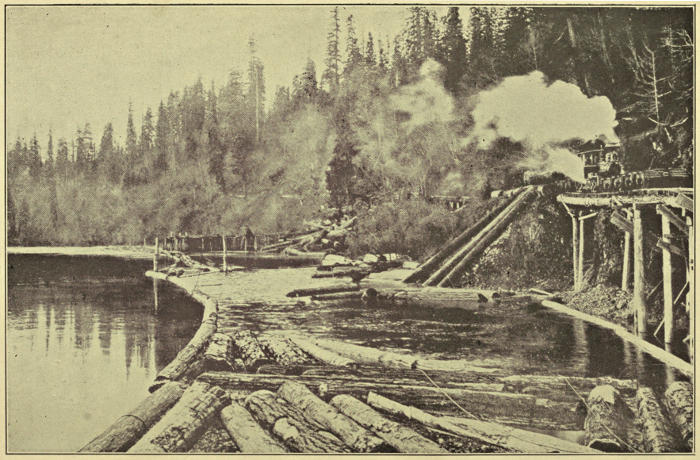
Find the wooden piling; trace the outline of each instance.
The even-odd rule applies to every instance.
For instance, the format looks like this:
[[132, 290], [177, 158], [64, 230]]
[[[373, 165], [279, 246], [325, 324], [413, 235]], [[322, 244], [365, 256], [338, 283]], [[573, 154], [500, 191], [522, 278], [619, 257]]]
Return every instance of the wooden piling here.
[[159, 240], [157, 236], [155, 239], [154, 248], [153, 267], [153, 271], [156, 272], [158, 271], [158, 267], [159, 247]]
[[635, 327], [637, 335], [642, 335], [646, 332], [647, 324], [647, 308], [645, 294], [644, 258], [643, 249], [643, 226], [641, 209], [635, 206], [633, 211], [634, 243], [634, 279], [633, 294], [631, 304], [632, 308], [635, 313]]
[[578, 231], [577, 218], [573, 215], [571, 216], [572, 222], [572, 248], [573, 270], [574, 290], [577, 291], [580, 289], [579, 283], [578, 272]]
[[[673, 334], [673, 302], [672, 279], [672, 268], [671, 253], [666, 246], [662, 250], [662, 278], [663, 282], [664, 330], [664, 343], [671, 343]], [[662, 237], [665, 241], [669, 241], [671, 234], [670, 221], [666, 213], [661, 213], [661, 223]]]
[[[624, 292], [629, 292], [630, 259], [632, 233], [625, 231], [624, 242], [624, 247], [622, 275], [621, 288]], [[627, 218], [630, 219], [631, 212], [628, 210], [626, 210]]]
[[227, 266], [227, 251], [226, 236], [222, 234], [223, 258], [223, 270], [224, 274], [227, 274], [228, 267]]
[[158, 280], [155, 278], [153, 278], [153, 282], [154, 302], [154, 309], [155, 313], [158, 313], [159, 309], [158, 292]]
[[578, 274], [577, 275], [579, 283], [579, 290], [583, 289], [584, 285], [583, 279], [584, 265], [584, 253], [585, 245], [584, 247], [585, 237], [585, 220], [580, 217], [579, 220], [579, 252], [577, 260], [578, 264], [577, 270]]

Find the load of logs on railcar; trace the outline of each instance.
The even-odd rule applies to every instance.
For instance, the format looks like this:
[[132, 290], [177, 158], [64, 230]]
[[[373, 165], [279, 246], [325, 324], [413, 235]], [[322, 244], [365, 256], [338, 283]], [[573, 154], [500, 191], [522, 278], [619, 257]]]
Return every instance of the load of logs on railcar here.
[[[621, 192], [640, 189], [656, 188], [693, 187], [693, 177], [691, 172], [682, 167], [672, 168], [659, 168], [636, 171], [626, 171], [620, 160], [619, 153], [620, 144], [605, 144], [599, 143], [597, 148], [581, 150], [576, 153], [584, 163], [584, 183], [577, 182], [571, 179], [550, 180], [545, 183], [538, 183], [537, 179], [523, 180], [530, 185], [536, 185], [538, 192], [545, 194], [552, 194], [568, 192], [596, 193], [601, 192]], [[491, 197], [506, 196], [516, 192], [521, 189], [497, 190], [491, 193]]]

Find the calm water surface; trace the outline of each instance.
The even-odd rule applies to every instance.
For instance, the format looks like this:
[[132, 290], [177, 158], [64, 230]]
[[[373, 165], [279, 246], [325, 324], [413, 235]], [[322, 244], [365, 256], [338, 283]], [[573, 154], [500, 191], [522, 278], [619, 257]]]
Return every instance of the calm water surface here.
[[175, 288], [159, 287], [160, 314], [154, 315], [153, 285], [143, 274], [149, 267], [149, 261], [129, 261], [106, 257], [82, 257], [10, 255], [8, 261], [9, 303], [7, 313], [7, 439], [9, 452], [75, 452], [147, 395], [147, 388], [159, 370], [168, 364], [193, 335], [201, 320], [201, 306]]

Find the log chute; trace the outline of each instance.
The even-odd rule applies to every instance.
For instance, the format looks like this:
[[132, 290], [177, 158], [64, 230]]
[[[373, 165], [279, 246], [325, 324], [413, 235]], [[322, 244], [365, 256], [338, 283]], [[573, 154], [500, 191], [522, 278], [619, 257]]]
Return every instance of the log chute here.
[[197, 382], [186, 390], [178, 402], [135, 444], [130, 448], [128, 452], [145, 453], [159, 453], [184, 452], [191, 448], [200, 436], [208, 427], [223, 407], [229, 403], [229, 398], [225, 391], [218, 387], [210, 385], [204, 382]]
[[516, 198], [511, 202], [485, 225], [471, 238], [457, 250], [452, 253], [437, 270], [433, 271], [423, 284], [429, 286], [447, 287], [453, 279], [465, 269], [467, 264], [485, 249], [502, 232], [518, 211], [520, 211], [534, 194], [534, 189], [528, 188], [519, 193]]
[[79, 450], [79, 452], [125, 452], [179, 400], [185, 390], [185, 386], [177, 382], [169, 382], [143, 400], [140, 404], [124, 415], [102, 433]]
[[503, 210], [512, 200], [509, 199], [500, 203], [487, 214], [480, 219], [473, 225], [449, 242], [430, 258], [416, 269], [411, 275], [404, 279], [404, 283], [423, 283], [430, 275], [436, 269], [452, 254], [461, 247], [468, 242]]

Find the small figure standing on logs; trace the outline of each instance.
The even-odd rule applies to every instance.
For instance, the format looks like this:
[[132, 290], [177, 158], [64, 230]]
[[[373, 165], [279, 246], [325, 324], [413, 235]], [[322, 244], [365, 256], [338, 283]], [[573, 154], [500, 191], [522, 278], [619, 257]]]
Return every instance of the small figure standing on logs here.
[[251, 229], [247, 226], [244, 226], [244, 250], [248, 252], [253, 252], [255, 249], [255, 236]]

